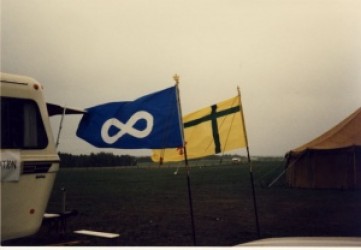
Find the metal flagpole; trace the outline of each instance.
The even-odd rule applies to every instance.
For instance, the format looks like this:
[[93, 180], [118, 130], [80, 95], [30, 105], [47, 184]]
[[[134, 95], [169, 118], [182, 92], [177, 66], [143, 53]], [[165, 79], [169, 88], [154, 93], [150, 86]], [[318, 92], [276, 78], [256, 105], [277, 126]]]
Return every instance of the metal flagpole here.
[[245, 140], [247, 152], [247, 156], [249, 167], [249, 171], [252, 189], [253, 199], [254, 208], [255, 212], [255, 216], [257, 232], [259, 238], [261, 237], [260, 230], [258, 215], [258, 212], [256, 200], [255, 188], [253, 174], [252, 166], [249, 149], [248, 140], [245, 122], [243, 112], [243, 110], [241, 98], [241, 94], [239, 86], [237, 87], [239, 99], [240, 111], [241, 116], [243, 125], [243, 129]]
[[65, 116], [66, 111], [66, 107], [64, 106], [62, 115], [59, 126], [58, 135], [57, 134], [56, 148], [58, 148], [60, 137], [61, 132], [64, 118]]
[[176, 82], [177, 94], [177, 98], [179, 113], [179, 122], [180, 120], [182, 130], [181, 130], [183, 141], [183, 149], [184, 159], [187, 177], [188, 194], [190, 211], [191, 221], [192, 230], [193, 242], [194, 246], [196, 246], [196, 238], [195, 227], [193, 209], [192, 196], [190, 178], [190, 169], [188, 161], [186, 144], [184, 140], [184, 129], [182, 119], [182, 113], [178, 86], [179, 84], [179, 77], [176, 73], [173, 78]]

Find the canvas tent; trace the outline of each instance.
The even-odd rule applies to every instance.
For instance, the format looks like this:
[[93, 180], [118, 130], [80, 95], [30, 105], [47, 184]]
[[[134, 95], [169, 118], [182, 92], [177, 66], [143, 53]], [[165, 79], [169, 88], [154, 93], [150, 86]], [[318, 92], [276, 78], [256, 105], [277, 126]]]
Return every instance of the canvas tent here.
[[361, 188], [361, 107], [355, 112], [328, 131], [306, 144], [287, 153], [286, 158], [287, 159], [286, 174], [287, 182], [290, 187], [307, 188], [327, 188], [348, 189]]

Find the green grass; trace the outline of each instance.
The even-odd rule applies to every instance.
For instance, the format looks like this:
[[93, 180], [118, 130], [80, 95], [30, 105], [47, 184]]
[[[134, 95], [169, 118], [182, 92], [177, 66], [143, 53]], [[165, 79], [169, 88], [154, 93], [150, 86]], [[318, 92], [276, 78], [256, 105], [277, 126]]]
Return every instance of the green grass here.
[[[43, 228], [38, 234], [29, 238], [10, 242], [9, 245], [41, 245], [80, 238], [70, 231], [80, 229], [120, 233], [120, 238], [111, 241], [92, 238], [88, 238], [79, 245], [157, 246], [189, 246], [193, 245], [186, 174], [184, 167], [179, 169], [178, 175], [173, 175], [176, 169], [173, 165], [160, 168], [143, 166], [139, 168], [100, 168], [78, 169], [60, 169], [48, 206], [48, 212], [59, 212], [61, 208], [62, 187], [66, 187], [67, 209], [76, 209], [80, 213], [68, 222], [68, 233], [59, 238], [59, 234], [48, 232]], [[253, 167], [259, 218], [262, 237], [302, 236], [361, 236], [361, 216], [359, 212], [361, 204], [361, 191], [288, 189], [285, 185], [283, 177], [271, 188], [266, 187], [283, 169], [283, 162], [271, 161], [273, 162], [254, 162]], [[257, 239], [249, 169], [247, 164], [218, 166], [214, 164], [207, 166], [201, 162], [191, 162], [190, 179], [193, 203], [197, 244], [204, 246], [229, 246], [252, 240]]]

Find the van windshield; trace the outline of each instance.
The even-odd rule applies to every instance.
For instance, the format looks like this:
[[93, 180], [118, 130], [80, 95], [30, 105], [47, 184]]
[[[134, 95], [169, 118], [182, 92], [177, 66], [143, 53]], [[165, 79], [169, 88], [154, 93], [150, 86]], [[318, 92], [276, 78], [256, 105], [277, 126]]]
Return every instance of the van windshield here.
[[45, 148], [48, 144], [48, 140], [42, 119], [37, 104], [33, 100], [4, 97], [0, 97], [1, 117], [1, 149], [40, 149]]

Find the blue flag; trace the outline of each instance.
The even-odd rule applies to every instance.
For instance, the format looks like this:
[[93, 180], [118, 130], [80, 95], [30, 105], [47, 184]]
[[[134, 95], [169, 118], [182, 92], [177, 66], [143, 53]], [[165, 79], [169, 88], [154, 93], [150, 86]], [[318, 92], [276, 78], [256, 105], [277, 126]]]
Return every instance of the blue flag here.
[[150, 149], [160, 149], [170, 147], [178, 147], [183, 145], [183, 141], [181, 133], [181, 125], [177, 97], [177, 87], [172, 87], [142, 97], [131, 102], [115, 102], [107, 103], [86, 109], [87, 112], [83, 115], [77, 130], [77, 136], [97, 147], [104, 148], [139, 149], [145, 148]]

